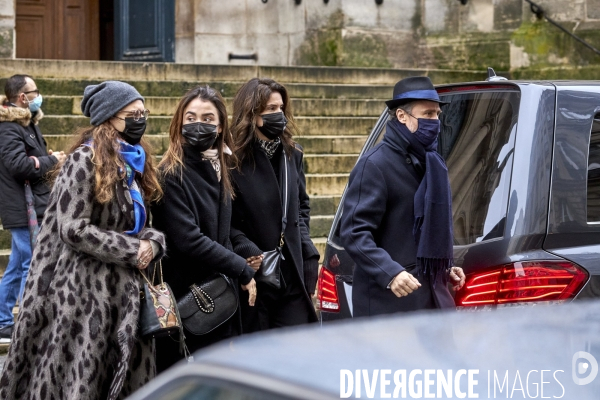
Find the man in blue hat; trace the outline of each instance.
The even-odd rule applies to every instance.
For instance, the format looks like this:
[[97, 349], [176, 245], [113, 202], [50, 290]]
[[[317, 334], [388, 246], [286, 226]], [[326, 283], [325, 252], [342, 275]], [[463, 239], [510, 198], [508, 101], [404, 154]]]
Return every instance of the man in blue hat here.
[[352, 297], [355, 317], [428, 309], [451, 308], [455, 305], [449, 289], [450, 282], [457, 291], [464, 283], [465, 277], [461, 268], [453, 266], [453, 235], [451, 194], [447, 168], [443, 159], [437, 152], [437, 140], [440, 129], [441, 100], [428, 77], [410, 77], [400, 81], [394, 86], [393, 99], [386, 102], [391, 116], [383, 140], [360, 159], [351, 173], [343, 207], [341, 235], [345, 248], [355, 263]]

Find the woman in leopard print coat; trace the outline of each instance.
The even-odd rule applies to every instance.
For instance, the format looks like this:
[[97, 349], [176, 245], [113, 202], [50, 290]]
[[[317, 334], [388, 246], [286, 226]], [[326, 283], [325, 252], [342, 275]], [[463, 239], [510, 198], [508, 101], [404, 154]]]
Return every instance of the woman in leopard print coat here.
[[[145, 227], [145, 216], [140, 221], [141, 211], [134, 201], [140, 193], [146, 201], [158, 199], [162, 193], [155, 174], [151, 157], [144, 157], [148, 148], [144, 141], [134, 146], [132, 138], [122, 131], [133, 133], [132, 122], [145, 123], [144, 100], [134, 88], [121, 82], [120, 97], [111, 96], [109, 109], [99, 109], [103, 102], [97, 101], [90, 107], [85, 107], [86, 99], [113, 87], [106, 83], [86, 88], [82, 105], [83, 113], [91, 117], [92, 126], [82, 132], [56, 179], [34, 251], [29, 276], [0, 385], [0, 399], [116, 399], [125, 397], [155, 376], [154, 341], [138, 337], [139, 294], [141, 283], [139, 268], [145, 268], [150, 261], [162, 257], [165, 249], [165, 236], [156, 230]], [[131, 151], [137, 152], [138, 163], [129, 163]], [[98, 117], [98, 113], [110, 114]]]

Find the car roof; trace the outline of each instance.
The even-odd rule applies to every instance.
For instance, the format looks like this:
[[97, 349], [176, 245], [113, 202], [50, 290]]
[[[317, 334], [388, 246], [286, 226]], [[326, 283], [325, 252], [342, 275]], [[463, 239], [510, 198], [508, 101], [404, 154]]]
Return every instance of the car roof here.
[[449, 83], [435, 85], [436, 89], [463, 86], [470, 86], [474, 85], [483, 87], [486, 86], [511, 85], [537, 85], [572, 86], [600, 86], [600, 80], [498, 80], [494, 81], [477, 81], [471, 82]]
[[[576, 386], [571, 378], [571, 359], [576, 352], [593, 349], [600, 361], [600, 302], [576, 302], [566, 305], [542, 305], [499, 309], [493, 312], [425, 312], [349, 320], [328, 324], [322, 327], [316, 325], [276, 330], [238, 337], [196, 353], [195, 363], [231, 368], [232, 371], [248, 371], [261, 376], [266, 376], [332, 394], [340, 394], [340, 370], [389, 370], [439, 369], [443, 370], [480, 369], [479, 379], [483, 380], [485, 371], [503, 371], [560, 370], [559, 378], [569, 398], [588, 399], [596, 398], [600, 385], [600, 376], [589, 386]], [[480, 395], [487, 393], [486, 385], [480, 385]]]

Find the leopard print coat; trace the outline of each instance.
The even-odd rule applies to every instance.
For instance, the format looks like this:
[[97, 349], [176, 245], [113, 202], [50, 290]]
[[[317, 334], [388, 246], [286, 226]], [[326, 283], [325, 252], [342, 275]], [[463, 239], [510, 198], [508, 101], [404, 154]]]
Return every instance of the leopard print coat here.
[[94, 167], [91, 148], [82, 146], [69, 156], [55, 183], [34, 251], [22, 306], [19, 312], [3, 374], [0, 380], [0, 399], [111, 399], [124, 398], [155, 376], [154, 342], [138, 337], [139, 291], [142, 283], [136, 265], [140, 239], [150, 239], [159, 243], [161, 258], [165, 250], [164, 234], [146, 227], [136, 237], [121, 233], [132, 228], [134, 219], [132, 201], [126, 186], [117, 185], [115, 199], [106, 204], [99, 204], [94, 199]]

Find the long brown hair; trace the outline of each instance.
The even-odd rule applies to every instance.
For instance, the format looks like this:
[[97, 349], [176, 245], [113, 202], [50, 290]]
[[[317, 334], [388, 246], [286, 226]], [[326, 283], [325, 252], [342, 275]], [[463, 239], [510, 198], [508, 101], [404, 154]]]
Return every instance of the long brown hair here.
[[290, 158], [295, 145], [295, 143], [292, 137], [297, 134], [298, 130], [294, 120], [289, 96], [285, 87], [271, 79], [265, 78], [253, 78], [242, 86], [235, 95], [233, 102], [233, 114], [231, 131], [237, 148], [236, 154], [241, 164], [245, 157], [253, 158], [253, 146], [256, 136], [256, 124], [255, 117], [265, 110], [270, 97], [273, 92], [277, 92], [281, 95], [283, 102], [283, 111], [288, 121], [286, 128], [280, 137], [286, 153]]
[[233, 199], [234, 193], [231, 182], [230, 171], [236, 160], [235, 155], [226, 155], [224, 151], [225, 144], [234, 152], [234, 143], [229, 128], [227, 112], [225, 103], [220, 93], [207, 85], [205, 86], [199, 86], [189, 90], [180, 100], [170, 124], [169, 129], [170, 144], [159, 165], [161, 172], [166, 175], [171, 174], [178, 174], [181, 178], [184, 166], [183, 161], [183, 147], [188, 145], [182, 134], [182, 130], [185, 110], [189, 103], [195, 99], [211, 102], [217, 110], [222, 130], [215, 142], [217, 148], [219, 160], [221, 164], [221, 180], [225, 193], [229, 196], [225, 196]]
[[[71, 153], [85, 143], [92, 142], [91, 148], [93, 153], [92, 160], [95, 167], [95, 186], [94, 195], [97, 202], [104, 204], [108, 202], [114, 197], [116, 184], [125, 178], [125, 163], [120, 153], [120, 146], [117, 139], [120, 138], [118, 131], [107, 121], [99, 125], [81, 128], [77, 131], [72, 145], [67, 153]], [[140, 183], [141, 188], [144, 194], [144, 200], [150, 202], [159, 200], [162, 196], [163, 192], [158, 180], [154, 164], [151, 145], [143, 136], [140, 143], [146, 154], [144, 170]], [[57, 167], [51, 174], [52, 181], [56, 180], [59, 170]]]

